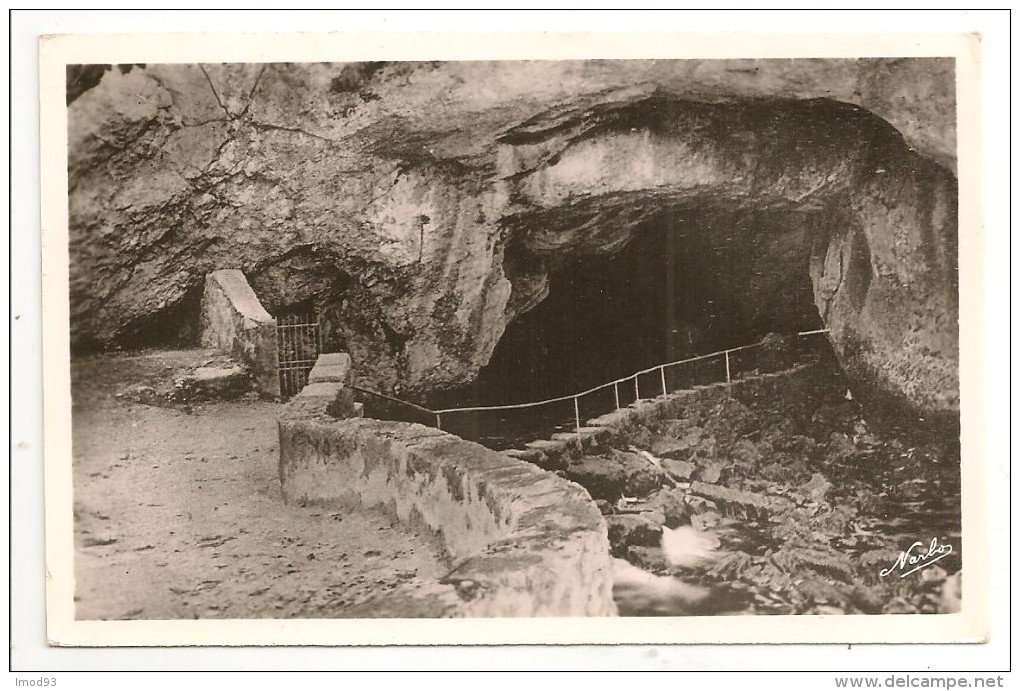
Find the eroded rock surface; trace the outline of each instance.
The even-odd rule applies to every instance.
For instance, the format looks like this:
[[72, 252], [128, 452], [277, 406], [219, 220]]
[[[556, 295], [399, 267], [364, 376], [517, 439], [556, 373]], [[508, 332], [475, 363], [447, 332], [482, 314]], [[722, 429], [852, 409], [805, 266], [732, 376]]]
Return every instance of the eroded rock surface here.
[[[613, 254], [680, 217], [694, 229], [720, 284], [753, 306], [745, 317], [756, 325], [788, 324], [817, 309], [856, 388], [928, 411], [958, 411], [956, 250], [955, 109], [951, 60], [811, 60], [803, 61], [613, 61], [500, 63], [383, 63], [303, 65], [155, 65], [103, 72], [69, 90], [69, 158], [72, 340], [77, 347], [106, 346], [185, 326], [206, 272], [240, 267], [271, 313], [313, 302], [330, 345], [353, 354], [361, 383], [408, 393], [471, 382], [490, 358], [508, 323], [540, 302], [549, 290], [549, 274], [564, 256]], [[671, 252], [686, 251], [682, 236]]]

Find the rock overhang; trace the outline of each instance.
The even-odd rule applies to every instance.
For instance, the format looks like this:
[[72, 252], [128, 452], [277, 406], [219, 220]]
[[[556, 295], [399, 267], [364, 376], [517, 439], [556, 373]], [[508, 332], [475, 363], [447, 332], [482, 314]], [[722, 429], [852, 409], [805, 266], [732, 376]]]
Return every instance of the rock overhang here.
[[[149, 66], [124, 74], [112, 70], [71, 105], [72, 254], [94, 280], [71, 280], [74, 336], [109, 343], [177, 302], [205, 271], [230, 265], [243, 268], [258, 291], [283, 303], [314, 299], [358, 360], [379, 362], [367, 375], [379, 386], [426, 390], [470, 381], [488, 360], [507, 323], [541, 299], [546, 273], [540, 261], [517, 275], [507, 263], [509, 246], [543, 254], [620, 251], [632, 231], [662, 209], [689, 206], [836, 214], [810, 241], [818, 311], [836, 318], [833, 332], [851, 376], [922, 409], [953, 409], [955, 402], [955, 178], [952, 61], [928, 60], [694, 61], [387, 64], [352, 71], [343, 66]], [[871, 265], [865, 296], [841, 294], [844, 249], [864, 237]], [[118, 111], [109, 105], [137, 95], [139, 106]], [[344, 88], [336, 92], [334, 81], [345, 69]]]

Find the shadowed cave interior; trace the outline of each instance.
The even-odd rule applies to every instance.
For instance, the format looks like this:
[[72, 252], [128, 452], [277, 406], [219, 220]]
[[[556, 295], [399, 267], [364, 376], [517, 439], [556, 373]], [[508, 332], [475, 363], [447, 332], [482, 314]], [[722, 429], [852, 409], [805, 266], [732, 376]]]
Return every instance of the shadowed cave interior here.
[[[539, 304], [509, 324], [491, 358], [473, 385], [431, 397], [436, 405], [493, 405], [532, 401], [574, 393], [656, 365], [722, 349], [756, 342], [770, 332], [786, 334], [821, 326], [812, 296], [807, 256], [796, 248], [805, 246], [800, 234], [811, 232], [810, 223], [819, 221], [815, 214], [722, 210], [709, 207], [670, 207], [635, 228], [629, 242], [615, 254], [583, 253], [549, 259], [549, 293]], [[781, 261], [782, 266], [765, 266], [764, 258]]]
[[[696, 206], [670, 206], [634, 227], [627, 242], [613, 252], [577, 252], [548, 259], [548, 295], [508, 325], [491, 358], [472, 385], [430, 394], [426, 404], [434, 408], [501, 405], [539, 401], [580, 392], [650, 367], [757, 342], [770, 333], [785, 335], [821, 327], [808, 269], [811, 234], [827, 219], [820, 211], [800, 209], [769, 212], [707, 204]], [[444, 416], [444, 429], [498, 448], [536, 434], [574, 428], [574, 404], [569, 400], [533, 409]], [[718, 358], [667, 370], [669, 390], [725, 378], [725, 363]], [[580, 420], [606, 413], [616, 405], [612, 386], [580, 399]], [[657, 370], [638, 379], [642, 397], [658, 396], [662, 387]], [[734, 374], [760, 366], [757, 350], [731, 358]], [[543, 260], [519, 246], [508, 250], [509, 263], [539, 263]], [[827, 340], [815, 339], [795, 346], [818, 351], [834, 360]], [[633, 384], [627, 382], [615, 393], [623, 406], [635, 399]]]

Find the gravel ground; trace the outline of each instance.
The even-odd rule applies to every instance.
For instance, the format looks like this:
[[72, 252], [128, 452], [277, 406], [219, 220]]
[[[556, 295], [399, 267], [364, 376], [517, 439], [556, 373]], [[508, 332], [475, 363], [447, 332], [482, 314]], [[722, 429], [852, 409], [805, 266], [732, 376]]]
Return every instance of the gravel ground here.
[[179, 371], [201, 365], [213, 356], [207, 351], [148, 351], [139, 353], [79, 358], [72, 362], [76, 613], [78, 619], [144, 619], [372, 616], [373, 609], [416, 617], [430, 614], [402, 606], [408, 592], [441, 590], [438, 579], [448, 570], [435, 543], [380, 514], [321, 507], [287, 506], [282, 500], [277, 473], [277, 403], [256, 400], [153, 406], [139, 403], [124, 393], [142, 385], [158, 387]]

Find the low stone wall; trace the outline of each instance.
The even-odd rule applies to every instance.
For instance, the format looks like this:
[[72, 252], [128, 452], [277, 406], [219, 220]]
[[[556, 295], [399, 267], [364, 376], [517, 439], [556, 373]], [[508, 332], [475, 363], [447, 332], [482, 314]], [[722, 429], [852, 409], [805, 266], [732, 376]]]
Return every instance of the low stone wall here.
[[246, 365], [254, 378], [260, 393], [271, 396], [279, 396], [278, 358], [276, 338], [276, 321], [263, 307], [241, 271], [231, 269], [215, 271], [207, 275], [202, 301], [201, 324], [201, 342], [203, 346], [218, 349], [229, 354]]
[[526, 444], [524, 448], [505, 451], [505, 455], [520, 459], [552, 471], [565, 469], [571, 460], [576, 460], [588, 453], [595, 454], [617, 444], [627, 443], [629, 433], [639, 425], [652, 428], [661, 420], [684, 417], [688, 408], [716, 403], [731, 395], [761, 382], [783, 378], [812, 365], [806, 364], [777, 372], [745, 377], [729, 383], [723, 382], [698, 386], [649, 399], [640, 399], [625, 407], [586, 421], [579, 431], [555, 433], [550, 439], [537, 440]]
[[403, 522], [436, 535], [449, 556], [451, 568], [445, 592], [428, 594], [434, 601], [428, 609], [449, 616], [492, 617], [545, 616], [608, 616], [617, 613], [612, 597], [612, 570], [606, 524], [585, 489], [525, 462], [514, 459], [436, 429], [414, 424], [363, 419], [347, 388], [349, 370], [334, 364], [319, 371], [334, 380], [316, 380], [315, 369], [307, 387], [290, 402], [279, 419], [281, 484], [286, 501], [381, 508]]

